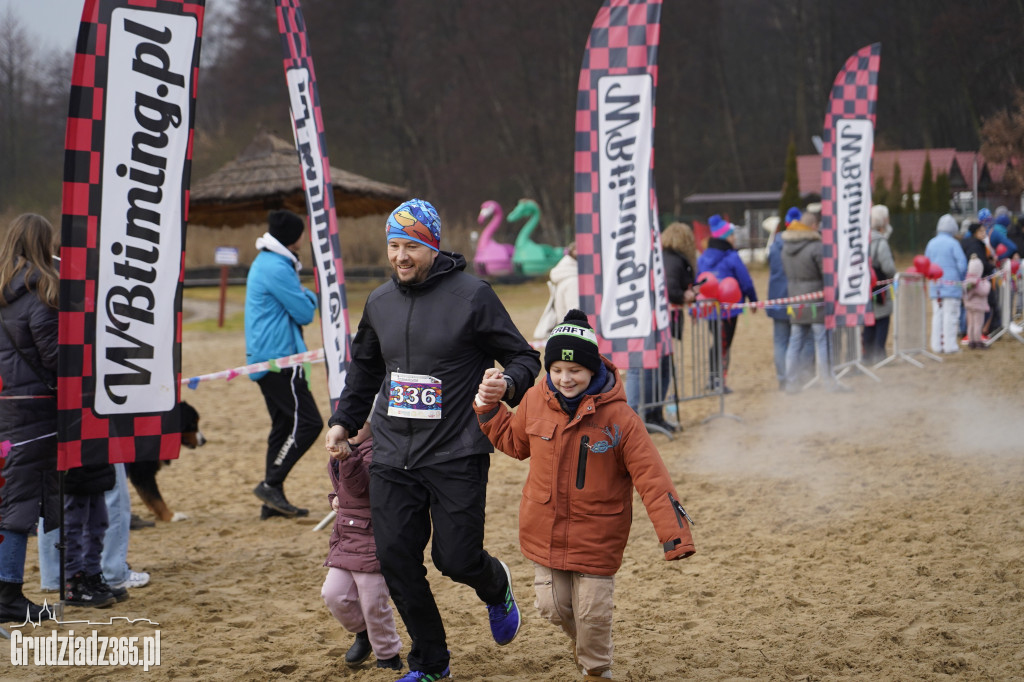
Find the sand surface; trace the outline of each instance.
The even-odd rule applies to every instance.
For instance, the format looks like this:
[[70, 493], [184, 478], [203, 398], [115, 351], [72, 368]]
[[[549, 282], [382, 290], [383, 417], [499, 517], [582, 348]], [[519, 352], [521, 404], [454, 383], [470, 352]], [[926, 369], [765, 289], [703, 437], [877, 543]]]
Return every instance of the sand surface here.
[[[717, 418], [718, 400], [703, 399], [682, 405], [683, 433], [674, 439], [653, 436], [695, 521], [696, 556], [681, 562], [666, 562], [638, 497], [625, 561], [615, 581], [615, 680], [658, 680], [1019, 679], [1024, 671], [1024, 631], [1020, 624], [1024, 589], [1024, 471], [1020, 441], [1021, 385], [1024, 380], [1024, 345], [1007, 336], [985, 352], [965, 352], [918, 368], [904, 361], [879, 370], [880, 384], [863, 375], [848, 380], [854, 393], [830, 394], [814, 389], [793, 397], [779, 392], [771, 362], [771, 322], [761, 313], [740, 319], [724, 412], [740, 419]], [[129, 558], [134, 568], [152, 573], [152, 583], [107, 612], [68, 609], [68, 617], [126, 616], [159, 622], [162, 663], [145, 674], [137, 668], [14, 668], [0, 655], [0, 679], [299, 680], [395, 681], [397, 675], [367, 666], [349, 670], [342, 659], [353, 638], [330, 617], [319, 595], [329, 531], [313, 532], [313, 525], [327, 512], [325, 456], [319, 444], [300, 461], [285, 486], [291, 501], [314, 510], [308, 519], [259, 521], [259, 504], [250, 491], [262, 476], [268, 418], [257, 386], [244, 377], [182, 391], [201, 414], [207, 446], [184, 454], [160, 475], [159, 484], [173, 510], [188, 513], [188, 520], [133, 532]], [[428, 562], [430, 579], [445, 619], [455, 680], [576, 680], [566, 637], [536, 614], [531, 565], [518, 551], [516, 509], [528, 465], [495, 453], [492, 460], [485, 548], [509, 563], [525, 621], [513, 644], [498, 648], [490, 638], [485, 610], [469, 589], [440, 576]], [[183, 373], [190, 377], [244, 364], [244, 340], [239, 333], [185, 331], [183, 342]], [[542, 308], [546, 292], [541, 283], [532, 304], [516, 309], [516, 322], [529, 333]], [[313, 387], [326, 419], [328, 403], [322, 365], [316, 366]], [[25, 591], [41, 600], [31, 543]], [[155, 627], [99, 626], [101, 634], [150, 634]], [[134, 510], [151, 518], [132, 491]], [[405, 658], [409, 640], [400, 624]]]

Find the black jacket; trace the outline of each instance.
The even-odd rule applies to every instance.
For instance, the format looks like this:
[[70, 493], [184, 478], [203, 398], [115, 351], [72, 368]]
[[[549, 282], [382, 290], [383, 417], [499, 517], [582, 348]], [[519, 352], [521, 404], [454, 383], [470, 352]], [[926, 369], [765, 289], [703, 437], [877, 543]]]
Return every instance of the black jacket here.
[[[540, 370], [539, 353], [533, 349], [518, 330], [495, 293], [487, 283], [463, 271], [467, 261], [459, 254], [440, 252], [425, 281], [412, 285], [402, 285], [394, 278], [371, 292], [352, 343], [352, 359], [337, 408], [328, 425], [340, 424], [353, 434], [364, 422], [375, 396], [377, 400], [373, 415], [374, 462], [396, 467], [413, 468], [493, 451], [490, 441], [480, 431], [472, 404], [485, 370], [497, 361], [516, 386], [510, 404], [517, 404], [527, 389], [533, 385]], [[442, 381], [442, 419], [414, 419], [387, 415], [392, 372], [428, 375]]]
[[[3, 381], [1, 395], [6, 396], [41, 396], [32, 398], [0, 400], [0, 438], [13, 444], [3, 467], [3, 477], [7, 480], [0, 489], [0, 529], [28, 532], [35, 527], [40, 516], [45, 516], [47, 529], [56, 527], [60, 503], [57, 485], [57, 410], [55, 394], [47, 385], [55, 385], [58, 348], [58, 311], [45, 305], [35, 292], [34, 285], [30, 288], [19, 272], [3, 294], [8, 304], [0, 309], [7, 332], [0, 328], [0, 377]], [[43, 375], [42, 380], [15, 348], [15, 344]]]

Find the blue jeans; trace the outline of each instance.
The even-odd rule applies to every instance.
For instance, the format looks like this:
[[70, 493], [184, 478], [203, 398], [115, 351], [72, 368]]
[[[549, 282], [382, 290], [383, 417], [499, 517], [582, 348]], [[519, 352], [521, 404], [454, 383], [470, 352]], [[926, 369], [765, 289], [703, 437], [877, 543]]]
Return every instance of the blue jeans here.
[[[115, 586], [128, 581], [130, 569], [126, 561], [129, 541], [131, 508], [125, 464], [114, 464], [116, 480], [115, 486], [104, 494], [108, 516], [108, 526], [104, 540], [101, 558], [102, 572], [107, 583]], [[59, 571], [59, 551], [55, 548], [59, 538], [59, 528], [44, 534], [42, 519], [40, 519], [38, 546], [41, 590], [57, 590], [60, 582]]]
[[104, 541], [101, 561], [104, 578], [108, 584], [118, 585], [128, 581], [130, 569], [127, 562], [131, 517], [131, 505], [125, 464], [114, 464], [116, 479], [115, 486], [104, 494], [108, 516], [108, 527]]
[[809, 378], [805, 378], [806, 366], [801, 361], [807, 352], [813, 348], [816, 361], [818, 375], [824, 385], [829, 385], [835, 382], [831, 368], [828, 345], [828, 335], [824, 323], [792, 324], [786, 359], [786, 378], [787, 388], [791, 390], [798, 390]]
[[[627, 403], [634, 411], [638, 411], [641, 400], [641, 372], [643, 381], [643, 401], [646, 406], [663, 401], [671, 381], [671, 368], [672, 356], [662, 356], [659, 369], [628, 368], [626, 374], [626, 385]], [[645, 408], [645, 414], [641, 417], [661, 419], [661, 406]]]
[[9, 530], [2, 530], [0, 535], [3, 539], [0, 543], [0, 581], [21, 584], [24, 580], [24, 570], [27, 547], [27, 533], [20, 533]]

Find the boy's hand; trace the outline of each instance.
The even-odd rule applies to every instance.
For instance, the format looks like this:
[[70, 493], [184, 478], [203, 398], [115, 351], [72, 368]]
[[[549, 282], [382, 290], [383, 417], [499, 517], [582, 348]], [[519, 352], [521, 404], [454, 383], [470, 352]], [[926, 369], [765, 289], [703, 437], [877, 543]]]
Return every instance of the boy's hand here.
[[339, 510], [340, 505], [339, 500], [337, 496], [336, 496], [331, 499], [331, 506], [333, 511], [338, 512]]
[[346, 429], [340, 425], [333, 425], [328, 431], [326, 437], [326, 449], [329, 455], [334, 459], [342, 461], [348, 457], [351, 453], [351, 449], [347, 440], [349, 435]]
[[479, 386], [476, 398], [477, 404], [484, 405], [489, 405], [498, 403], [504, 396], [508, 387], [500, 370], [496, 368], [490, 368], [485, 371], [483, 379]]

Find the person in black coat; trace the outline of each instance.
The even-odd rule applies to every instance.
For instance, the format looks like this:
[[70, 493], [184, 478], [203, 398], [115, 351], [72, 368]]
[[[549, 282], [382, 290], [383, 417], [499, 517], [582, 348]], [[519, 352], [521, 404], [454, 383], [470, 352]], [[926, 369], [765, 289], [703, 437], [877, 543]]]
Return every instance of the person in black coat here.
[[[669, 304], [683, 306], [692, 303], [695, 299], [693, 288], [695, 277], [696, 249], [694, 236], [689, 225], [681, 222], [675, 222], [666, 227], [661, 236], [665, 280]], [[672, 378], [672, 355], [664, 355], [658, 369], [646, 369], [634, 368], [628, 369], [626, 378], [627, 402], [634, 410], [639, 410], [643, 392], [644, 417], [645, 424], [668, 433], [676, 432], [677, 426], [665, 420], [660, 405], [649, 407], [663, 401]], [[682, 309], [677, 308], [670, 311], [670, 327], [673, 338], [681, 341], [685, 314]]]
[[58, 347], [58, 303], [59, 277], [53, 265], [54, 229], [46, 219], [32, 213], [14, 218], [0, 247], [0, 397], [0, 430], [7, 450], [1, 474], [5, 480], [0, 489], [0, 622], [23, 622], [26, 618], [39, 619], [41, 607], [25, 598], [22, 589], [28, 536], [42, 517], [47, 530], [58, 527], [60, 498], [58, 490], [56, 378]]

